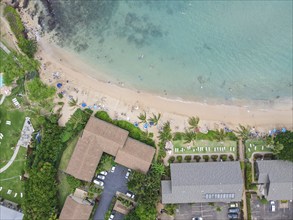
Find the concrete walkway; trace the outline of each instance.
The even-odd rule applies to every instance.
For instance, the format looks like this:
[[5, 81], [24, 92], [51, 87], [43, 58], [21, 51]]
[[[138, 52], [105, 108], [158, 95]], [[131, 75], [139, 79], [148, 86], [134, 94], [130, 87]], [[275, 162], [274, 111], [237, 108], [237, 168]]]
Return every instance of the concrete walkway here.
[[14, 161], [18, 153], [20, 146], [16, 146], [15, 150], [14, 151], [13, 155], [9, 161], [4, 167], [0, 169], [0, 173], [1, 173], [8, 169], [10, 166]]
[[[244, 185], [243, 189], [244, 189], [242, 194], [243, 208], [243, 216], [244, 220], [247, 220], [248, 219], [247, 210], [246, 192], [245, 185], [245, 169], [246, 168], [242, 169], [242, 173]], [[240, 162], [244, 162], [245, 164], [244, 151], [244, 145], [242, 141], [242, 139], [240, 139], [238, 143], [239, 157]]]

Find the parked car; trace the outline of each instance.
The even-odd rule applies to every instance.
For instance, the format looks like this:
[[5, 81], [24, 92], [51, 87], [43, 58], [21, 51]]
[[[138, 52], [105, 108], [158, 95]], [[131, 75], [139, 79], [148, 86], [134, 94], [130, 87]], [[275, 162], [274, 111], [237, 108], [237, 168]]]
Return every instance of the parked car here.
[[238, 203], [230, 203], [230, 208], [237, 208], [238, 207]]
[[101, 171], [100, 174], [105, 176], [109, 173], [107, 171]]
[[114, 213], [111, 213], [110, 218], [109, 216], [109, 220], [113, 220], [115, 216]]
[[270, 208], [272, 212], [275, 212], [276, 208], [275, 201], [270, 201], [271, 208], [270, 206]]
[[114, 165], [111, 169], [111, 172], [114, 173], [116, 167]]
[[97, 179], [105, 180], [105, 176], [103, 175], [97, 175]]
[[228, 213], [228, 218], [231, 219], [238, 219], [238, 214], [236, 213]]
[[97, 185], [100, 186], [104, 186], [104, 182], [100, 180], [95, 179], [93, 182]]
[[201, 217], [193, 217], [192, 220], [203, 220], [203, 218]]
[[128, 179], [130, 175], [131, 171], [129, 168], [125, 176], [126, 179]]
[[135, 197], [134, 193], [133, 193], [129, 191], [127, 191], [126, 193], [126, 197], [127, 196], [130, 198], [134, 199]]
[[240, 211], [240, 209], [238, 208], [229, 208], [228, 211], [228, 213], [239, 213]]

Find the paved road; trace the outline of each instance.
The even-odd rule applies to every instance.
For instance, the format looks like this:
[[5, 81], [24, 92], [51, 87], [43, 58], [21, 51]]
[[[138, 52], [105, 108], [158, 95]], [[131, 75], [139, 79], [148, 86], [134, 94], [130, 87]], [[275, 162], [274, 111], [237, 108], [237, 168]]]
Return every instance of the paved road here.
[[104, 220], [104, 217], [109, 208], [110, 205], [113, 197], [115, 196], [117, 191], [124, 193], [127, 191], [127, 180], [125, 176], [127, 172], [127, 168], [120, 165], [117, 165], [114, 173], [108, 172], [108, 174], [104, 182], [105, 183], [105, 187], [98, 205], [98, 207], [95, 213], [94, 218], [96, 220]]

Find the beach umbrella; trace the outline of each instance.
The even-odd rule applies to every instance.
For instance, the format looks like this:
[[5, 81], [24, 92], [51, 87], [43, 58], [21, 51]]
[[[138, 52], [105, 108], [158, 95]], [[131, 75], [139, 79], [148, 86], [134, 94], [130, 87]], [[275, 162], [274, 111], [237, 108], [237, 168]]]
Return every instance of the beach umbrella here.
[[81, 106], [84, 107], [88, 106], [87, 105], [87, 104], [83, 102]]
[[138, 123], [136, 122], [134, 122], [134, 126], [137, 127], [138, 127]]
[[282, 131], [283, 133], [286, 132], [286, 128], [282, 128]]
[[148, 123], [145, 123], [143, 127], [144, 129], [148, 129]]
[[62, 87], [62, 83], [58, 83], [57, 86], [59, 89]]

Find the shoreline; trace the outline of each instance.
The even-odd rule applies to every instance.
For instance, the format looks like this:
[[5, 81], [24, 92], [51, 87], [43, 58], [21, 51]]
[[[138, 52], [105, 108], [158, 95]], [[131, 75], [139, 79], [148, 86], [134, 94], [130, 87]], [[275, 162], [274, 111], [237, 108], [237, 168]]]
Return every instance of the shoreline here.
[[[224, 104], [208, 104], [204, 102], [197, 102], [180, 99], [172, 99], [155, 94], [124, 88], [122, 84], [119, 86], [111, 82], [99, 80], [92, 76], [107, 76], [94, 68], [86, 64], [73, 54], [66, 50], [57, 46], [50, 42], [48, 33], [41, 37], [39, 34], [40, 27], [35, 16], [33, 21], [25, 9], [20, 13], [25, 25], [32, 36], [36, 37], [38, 41], [39, 49], [36, 56], [42, 65], [40, 72], [41, 79], [47, 84], [55, 86], [59, 81], [65, 85], [58, 92], [65, 91], [65, 97], [61, 101], [58, 97], [55, 102], [62, 101], [65, 103], [61, 112], [62, 116], [59, 124], [64, 125], [74, 111], [68, 104], [70, 97], [77, 98], [79, 102], [86, 102], [89, 106], [97, 105], [102, 106], [107, 110], [111, 117], [128, 120], [134, 122], [138, 120], [137, 116], [144, 111], [151, 117], [151, 113], [162, 113], [162, 121], [171, 121], [171, 126], [176, 128], [176, 130], [181, 131], [188, 125], [187, 121], [188, 117], [197, 116], [200, 118], [200, 126], [204, 126], [214, 130], [222, 124], [234, 129], [240, 124], [249, 125], [260, 131], [267, 131], [274, 128], [286, 127], [288, 129], [292, 129], [292, 102], [290, 99], [286, 100], [278, 100], [278, 102], [261, 101], [268, 106], [253, 104], [239, 104], [230, 105]], [[52, 75], [57, 72], [59, 73], [57, 78]], [[75, 91], [81, 91], [80, 93]]]
[[[204, 103], [181, 100], [175, 100], [144, 92], [139, 92], [110, 83], [98, 80], [89, 73], [98, 72], [80, 61], [72, 54], [67, 51], [47, 42], [43, 39], [39, 41], [40, 49], [37, 56], [42, 57], [42, 63], [50, 63], [50, 69], [52, 68], [64, 75], [63, 81], [67, 80], [78, 83], [79, 90], [87, 91], [87, 97], [81, 97], [80, 101], [90, 101], [95, 102], [95, 96], [103, 96], [113, 100], [108, 103], [110, 115], [113, 115], [113, 111], [122, 110], [137, 102], [141, 109], [137, 111], [136, 115], [143, 111], [149, 112], [158, 112], [162, 113], [162, 118], [166, 120], [173, 119], [177, 121], [178, 116], [185, 121], [191, 116], [198, 116], [204, 124], [219, 123], [224, 123], [234, 128], [239, 124], [245, 124], [257, 127], [259, 129], [271, 129], [275, 127], [280, 127], [284, 126], [291, 130], [292, 126], [292, 109], [289, 102], [282, 105], [277, 105], [273, 108], [267, 109], [263, 108], [259, 109], [248, 108], [247, 106], [242, 106], [218, 104], [214, 105]], [[50, 73], [47, 70], [40, 75], [47, 84]], [[134, 121], [138, 119], [130, 117]], [[116, 106], [112, 103], [116, 101]]]

